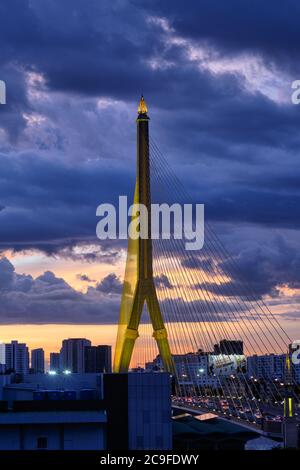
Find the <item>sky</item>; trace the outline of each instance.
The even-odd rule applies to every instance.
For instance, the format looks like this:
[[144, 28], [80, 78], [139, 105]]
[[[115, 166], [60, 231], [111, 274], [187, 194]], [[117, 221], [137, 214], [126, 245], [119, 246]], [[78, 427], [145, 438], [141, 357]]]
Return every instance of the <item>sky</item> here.
[[[132, 198], [135, 176], [135, 121], [138, 99], [143, 92], [149, 108], [151, 135], [165, 156], [172, 170], [189, 190], [194, 200], [205, 204], [205, 214], [258, 299], [263, 299], [293, 338], [300, 337], [300, 258], [299, 249], [300, 194], [299, 135], [300, 107], [291, 103], [292, 82], [300, 78], [300, 32], [298, 22], [300, 6], [296, 0], [265, 2], [254, 0], [190, 0], [188, 9], [183, 1], [91, 0], [2, 0], [0, 6], [0, 79], [7, 83], [7, 105], [0, 105], [0, 251], [0, 340], [20, 339], [32, 346], [43, 344], [47, 350], [58, 350], [62, 337], [88, 335], [95, 343], [106, 342], [112, 344], [118, 316], [127, 245], [117, 240], [102, 242], [96, 238], [96, 207], [103, 202], [116, 202], [120, 194]], [[231, 272], [222, 291], [236, 286], [236, 280]], [[208, 289], [214, 290], [213, 281]], [[222, 266], [226, 272], [226, 259]]]

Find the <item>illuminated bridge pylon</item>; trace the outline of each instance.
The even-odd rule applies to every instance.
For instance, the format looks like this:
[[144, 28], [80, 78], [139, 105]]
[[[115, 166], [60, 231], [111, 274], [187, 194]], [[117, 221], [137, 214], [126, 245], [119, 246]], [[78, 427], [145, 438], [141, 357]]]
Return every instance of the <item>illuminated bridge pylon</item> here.
[[[129, 238], [124, 282], [121, 303], [114, 362], [114, 372], [127, 372], [130, 364], [135, 343], [139, 335], [138, 330], [145, 301], [148, 308], [153, 331], [153, 336], [156, 341], [165, 370], [171, 373], [175, 372], [166, 330], [157, 296], [153, 278], [152, 255], [152, 247], [151, 236], [146, 239], [139, 238], [137, 239]], [[148, 233], [151, 233], [151, 202], [150, 179], [149, 146], [149, 120], [147, 107], [143, 95], [138, 107], [137, 128], [137, 173], [134, 200], [134, 204], [142, 204], [148, 209]]]
[[[260, 425], [266, 408], [277, 414], [283, 413], [284, 388], [278, 371], [282, 353], [292, 341], [279, 324], [277, 315], [272, 314], [267, 304], [271, 299], [262, 290], [260, 267], [254, 266], [248, 253], [230, 255], [225, 248], [209, 222], [205, 219], [205, 241], [201, 250], [187, 250], [186, 244], [195, 230], [191, 225], [181, 238], [170, 232], [170, 237], [129, 238], [125, 273], [114, 361], [114, 372], [127, 372], [130, 367], [140, 365], [148, 370], [169, 371], [176, 379], [176, 389], [173, 398], [179, 407], [190, 407], [212, 411], [220, 415]], [[137, 170], [134, 202], [146, 206], [148, 214], [148, 233], [151, 233], [151, 203], [181, 206], [195, 202], [195, 193], [197, 189], [200, 197], [205, 188], [200, 165], [207, 164], [209, 157], [201, 155], [196, 164], [189, 165], [188, 158], [180, 169], [193, 189], [193, 197], [187, 192], [168, 162], [153, 139], [149, 139], [149, 119], [145, 102], [142, 97], [138, 110], [137, 125]], [[141, 323], [142, 310], [146, 303], [151, 321]], [[187, 143], [189, 134], [178, 135], [178, 142]], [[149, 340], [151, 333], [156, 342]], [[214, 162], [209, 160], [212, 171]], [[180, 152], [180, 144], [175, 152]], [[257, 280], [254, 275], [257, 268]], [[265, 372], [265, 363], [269, 367]], [[207, 215], [211, 212], [208, 206]]]

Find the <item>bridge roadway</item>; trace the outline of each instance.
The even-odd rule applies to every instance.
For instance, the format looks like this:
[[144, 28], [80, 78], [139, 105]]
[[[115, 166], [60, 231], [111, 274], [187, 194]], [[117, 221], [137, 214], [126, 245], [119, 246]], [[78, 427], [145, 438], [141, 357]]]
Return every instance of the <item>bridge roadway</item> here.
[[[237, 406], [233, 406], [226, 411], [222, 411], [217, 407], [220, 407], [218, 399], [214, 405], [210, 397], [210, 406], [206, 406], [199, 404], [194, 404], [187, 401], [183, 403], [182, 399], [179, 401], [175, 398], [173, 398], [172, 408], [190, 413], [191, 414], [200, 414], [211, 413], [216, 415], [220, 419], [233, 422], [246, 429], [253, 431], [264, 436], [273, 437], [281, 437], [276, 433], [266, 432], [262, 427], [262, 413], [266, 414], [271, 417], [282, 416], [283, 408], [282, 406], [277, 406], [265, 404], [260, 404], [260, 412], [258, 409], [255, 417], [256, 423], [247, 418], [242, 416], [246, 414], [241, 411], [236, 411]], [[245, 403], [245, 410], [249, 407], [248, 403]], [[240, 413], [240, 416], [234, 416], [234, 414]], [[239, 408], [242, 404], [239, 400]]]

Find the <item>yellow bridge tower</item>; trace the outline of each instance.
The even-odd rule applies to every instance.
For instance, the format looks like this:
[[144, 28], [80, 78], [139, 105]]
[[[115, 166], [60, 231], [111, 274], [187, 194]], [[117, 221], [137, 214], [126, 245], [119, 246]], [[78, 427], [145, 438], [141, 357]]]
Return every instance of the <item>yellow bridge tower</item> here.
[[138, 331], [143, 307], [146, 301], [153, 329], [153, 333], [165, 370], [173, 374], [175, 371], [167, 336], [167, 332], [164, 324], [155, 288], [153, 277], [151, 231], [151, 203], [149, 149], [149, 120], [147, 107], [143, 95], [138, 106], [137, 129], [137, 171], [134, 200], [134, 204], [143, 204], [148, 209], [148, 239], [139, 237], [135, 239], [129, 237], [127, 258], [122, 296], [114, 361], [113, 372], [127, 372], [130, 364], [135, 342], [139, 335]]

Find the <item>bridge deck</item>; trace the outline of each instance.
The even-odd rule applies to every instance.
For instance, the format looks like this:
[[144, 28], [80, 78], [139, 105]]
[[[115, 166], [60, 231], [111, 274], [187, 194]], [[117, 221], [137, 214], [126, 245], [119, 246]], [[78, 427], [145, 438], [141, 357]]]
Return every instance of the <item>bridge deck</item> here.
[[[253, 431], [263, 436], [270, 437], [281, 437], [281, 434], [264, 431], [261, 426], [257, 424], [249, 422], [245, 420], [232, 417], [228, 417], [221, 414], [217, 411], [212, 411], [219, 419], [232, 422], [248, 430]], [[172, 404], [172, 408], [188, 412], [195, 415], [203, 414], [208, 412], [208, 410], [202, 407], [191, 405], [182, 405]]]

